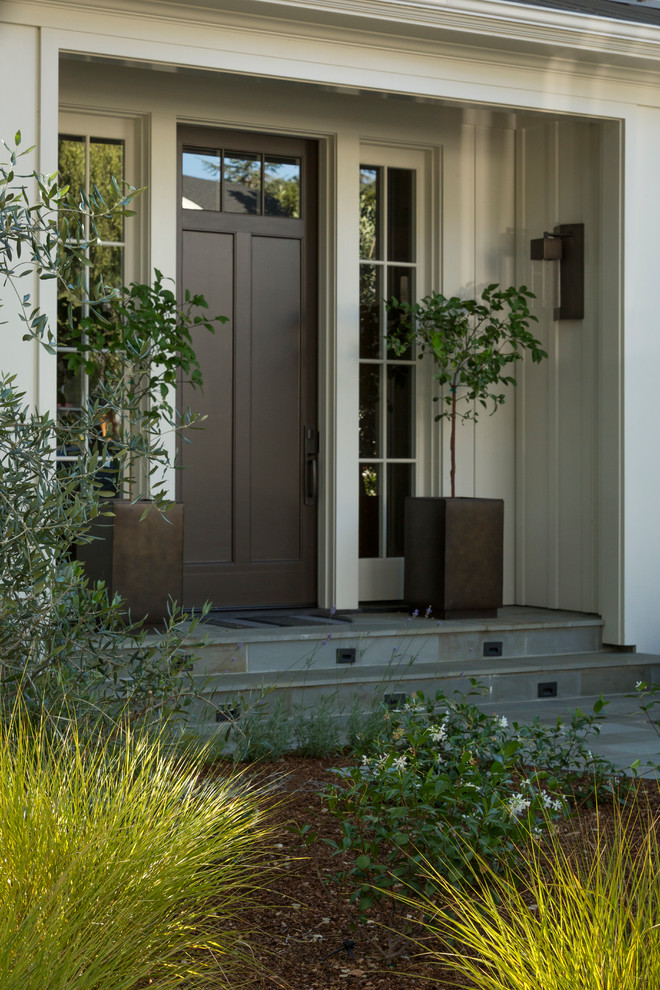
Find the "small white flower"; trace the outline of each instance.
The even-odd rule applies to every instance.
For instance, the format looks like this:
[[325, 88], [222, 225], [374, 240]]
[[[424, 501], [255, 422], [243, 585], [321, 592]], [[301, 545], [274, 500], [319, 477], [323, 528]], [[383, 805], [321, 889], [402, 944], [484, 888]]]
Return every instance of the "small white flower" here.
[[530, 804], [530, 800], [523, 797], [522, 793], [517, 792], [513, 794], [508, 803], [508, 809], [510, 814], [514, 817], [518, 817], [523, 814], [523, 812], [529, 808]]
[[644, 686], [644, 682], [640, 680], [636, 682], [635, 686], [636, 690], [640, 690]]
[[498, 726], [501, 728], [507, 728], [509, 724], [507, 718], [503, 716], [498, 719]]
[[392, 767], [398, 770], [403, 770], [407, 763], [407, 759], [405, 755], [401, 755], [393, 760]]
[[441, 742], [446, 738], [447, 732], [446, 726], [444, 722], [439, 725], [429, 727], [429, 734], [431, 738], [435, 742]]
[[367, 755], [363, 755], [362, 758], [362, 766], [368, 767], [370, 765], [370, 761]]
[[559, 799], [553, 798], [547, 792], [543, 792], [541, 796], [544, 808], [557, 812], [561, 811], [563, 807], [562, 803]]

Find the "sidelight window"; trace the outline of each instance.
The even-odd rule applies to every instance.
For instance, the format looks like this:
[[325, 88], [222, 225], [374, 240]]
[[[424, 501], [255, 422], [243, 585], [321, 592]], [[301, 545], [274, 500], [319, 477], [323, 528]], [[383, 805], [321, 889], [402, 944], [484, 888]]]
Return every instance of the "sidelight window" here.
[[[59, 138], [59, 171], [61, 184], [69, 186], [73, 197], [83, 193], [88, 198], [92, 190], [99, 192], [106, 202], [112, 202], [117, 196], [112, 184], [112, 176], [121, 182], [125, 174], [125, 145], [123, 140], [85, 135], [63, 135]], [[57, 423], [63, 427], [73, 426], [89, 403], [94, 401], [98, 378], [87, 376], [81, 367], [73, 371], [68, 366], [67, 356], [71, 350], [68, 334], [70, 299], [61, 291], [58, 300], [57, 387]], [[98, 219], [96, 226], [97, 240], [87, 248], [84, 269], [84, 280], [89, 291], [102, 280], [109, 287], [122, 287], [124, 280], [126, 242], [124, 218], [119, 215]], [[78, 451], [70, 430], [60, 433], [64, 439], [58, 448], [58, 461], [63, 466], [75, 459]], [[112, 434], [116, 424], [102, 421], [98, 427], [103, 436]], [[73, 322], [88, 315], [83, 303], [72, 311]], [[84, 232], [85, 240], [89, 239], [91, 232], [87, 226]], [[103, 374], [103, 363], [99, 362], [98, 376]]]
[[415, 354], [397, 356], [387, 347], [388, 316], [384, 300], [395, 297], [400, 301], [413, 302], [416, 294], [417, 260], [415, 250], [415, 170], [402, 168], [362, 165], [360, 171], [360, 381], [359, 424], [360, 558], [397, 557], [403, 555], [403, 509], [405, 496], [414, 494], [416, 465], [415, 416]]

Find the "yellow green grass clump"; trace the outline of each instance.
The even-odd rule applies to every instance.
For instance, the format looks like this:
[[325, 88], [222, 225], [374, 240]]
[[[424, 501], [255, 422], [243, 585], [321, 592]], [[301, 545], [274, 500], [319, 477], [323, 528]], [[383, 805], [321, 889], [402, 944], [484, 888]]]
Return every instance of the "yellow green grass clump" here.
[[484, 862], [474, 861], [474, 885], [457, 890], [441, 872], [428, 866], [428, 878], [437, 892], [422, 903], [415, 899], [415, 907], [424, 909], [426, 930], [440, 936], [446, 948], [432, 951], [438, 962], [469, 979], [469, 985], [480, 990], [639, 990], [643, 987], [660, 987], [660, 853], [657, 834], [658, 822], [641, 813], [625, 817], [618, 811], [606, 829], [601, 820], [568, 845], [555, 834], [542, 844], [531, 837], [523, 866], [497, 874]]
[[260, 808], [260, 796], [238, 775], [223, 780], [199, 776], [201, 758], [174, 757], [162, 742], [126, 732], [113, 740], [85, 737], [71, 724], [57, 733], [18, 715], [0, 729], [0, 987], [4, 990], [123, 990], [239, 986], [247, 948], [240, 928], [248, 898], [262, 884], [267, 830]]

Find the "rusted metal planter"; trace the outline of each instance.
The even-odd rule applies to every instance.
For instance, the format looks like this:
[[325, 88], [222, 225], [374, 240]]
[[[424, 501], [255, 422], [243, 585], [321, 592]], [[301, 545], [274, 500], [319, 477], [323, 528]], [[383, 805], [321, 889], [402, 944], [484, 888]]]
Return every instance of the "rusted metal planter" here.
[[404, 599], [409, 606], [423, 614], [430, 608], [434, 617], [440, 619], [496, 617], [498, 608], [503, 605], [503, 499], [410, 497], [405, 500], [404, 521]]
[[107, 503], [115, 515], [99, 517], [94, 523], [90, 534], [96, 538], [91, 543], [77, 547], [77, 559], [83, 563], [88, 578], [93, 581], [103, 580], [112, 594], [118, 594], [124, 599], [132, 620], [145, 619], [148, 624], [156, 624], [166, 619], [169, 599], [182, 602], [183, 548], [184, 513], [182, 504], [174, 504], [165, 515], [153, 509], [142, 519], [147, 503], [112, 500]]

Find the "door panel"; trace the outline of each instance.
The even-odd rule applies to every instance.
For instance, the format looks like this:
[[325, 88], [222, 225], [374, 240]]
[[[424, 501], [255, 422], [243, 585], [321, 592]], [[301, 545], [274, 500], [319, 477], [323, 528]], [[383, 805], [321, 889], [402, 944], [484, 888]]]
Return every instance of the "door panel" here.
[[[231, 322], [196, 340], [205, 383], [202, 396], [181, 385], [180, 403], [206, 415], [201, 429], [193, 429], [180, 447], [179, 496], [185, 504], [184, 575], [184, 604], [189, 607], [210, 600], [215, 607], [316, 604], [317, 502], [305, 489], [308, 467], [303, 428], [316, 429], [316, 147], [313, 142], [195, 128], [180, 129], [179, 162], [185, 153], [189, 173], [181, 183], [179, 200], [180, 286], [206, 295], [210, 315], [229, 315]], [[293, 173], [292, 160], [300, 178], [300, 202], [278, 177], [278, 170]], [[264, 158], [264, 191], [259, 191], [258, 161]], [[215, 188], [223, 174], [222, 192]]]
[[252, 393], [251, 464], [252, 484], [251, 543], [253, 560], [296, 560], [300, 555], [299, 500], [303, 485], [300, 410], [301, 350], [300, 275], [300, 245], [298, 241], [279, 238], [253, 237], [252, 242]]
[[[185, 528], [185, 559], [208, 563], [212, 560], [231, 562], [233, 541], [232, 531], [233, 515], [232, 472], [233, 446], [233, 335], [220, 327], [214, 336], [199, 331], [195, 337], [195, 346], [207, 385], [202, 396], [186, 391], [184, 409], [188, 406], [204, 413], [214, 428], [189, 430], [187, 436], [194, 454], [182, 451], [187, 471], [180, 479], [180, 494], [184, 500], [189, 497], [195, 514]], [[184, 231], [182, 240], [183, 256], [182, 272], [184, 286], [203, 285], [211, 315], [233, 312], [233, 267], [234, 239], [231, 234], [216, 235], [208, 232]], [[204, 472], [205, 484], [195, 484], [200, 467]]]

